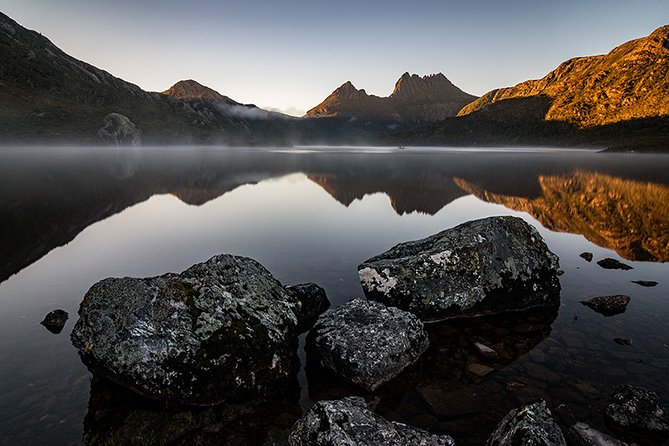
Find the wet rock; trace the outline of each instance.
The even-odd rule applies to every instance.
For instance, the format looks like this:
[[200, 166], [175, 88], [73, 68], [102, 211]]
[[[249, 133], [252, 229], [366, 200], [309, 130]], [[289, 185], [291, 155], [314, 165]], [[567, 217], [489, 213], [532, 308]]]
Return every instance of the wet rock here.
[[656, 394], [643, 388], [631, 385], [623, 385], [615, 387], [614, 392], [610, 398], [604, 412], [607, 421], [616, 426], [639, 433], [660, 434], [669, 434], [669, 416], [666, 409], [662, 407]]
[[474, 342], [473, 344], [476, 351], [478, 355], [485, 359], [489, 360], [493, 360], [498, 357], [498, 353], [494, 349], [482, 343], [478, 342]]
[[454, 440], [448, 435], [434, 435], [420, 429], [400, 423], [388, 421], [370, 411], [362, 398], [356, 397], [349, 397], [339, 400], [317, 402], [293, 427], [288, 439], [288, 446], [353, 446], [357, 445], [374, 446], [398, 446], [413, 445], [436, 446], [454, 446]]
[[607, 317], [619, 314], [624, 313], [627, 305], [630, 301], [630, 297], [625, 295], [613, 295], [609, 296], [598, 296], [585, 301], [581, 301], [582, 304]]
[[589, 426], [588, 424], [579, 422], [570, 427], [566, 432], [566, 437], [570, 446], [636, 446], [621, 441], [597, 430]]
[[61, 309], [57, 309], [48, 313], [45, 317], [41, 324], [42, 325], [53, 334], [59, 334], [63, 329], [67, 321], [69, 316], [67, 312]]
[[472, 373], [477, 376], [482, 377], [494, 372], [494, 369], [488, 366], [478, 363], [472, 363], [468, 365], [468, 371]]
[[593, 254], [589, 252], [583, 252], [578, 256], [584, 259], [588, 262], [591, 262], [593, 259]]
[[632, 345], [632, 340], [628, 338], [617, 337], [613, 339], [616, 344], [627, 346]]
[[619, 261], [615, 259], [610, 258], [606, 258], [596, 262], [599, 266], [605, 269], [610, 269], [629, 270], [633, 269], [633, 267]]
[[103, 120], [102, 127], [98, 130], [97, 135], [104, 142], [118, 146], [141, 146], [141, 132], [127, 116], [117, 113], [109, 113]]
[[362, 286], [367, 298], [412, 312], [425, 320], [436, 320], [454, 317], [491, 314], [543, 306], [555, 306], [559, 303], [558, 258], [548, 248], [537, 231], [520, 218], [504, 216], [487, 218], [468, 222], [421, 240], [402, 243], [384, 253], [366, 261], [358, 267]]
[[260, 263], [248, 258], [221, 254], [203, 263], [197, 264], [179, 274], [170, 273], [152, 278], [111, 278], [95, 283], [86, 294], [79, 310], [79, 318], [70, 337], [82, 358], [92, 371], [150, 398], [175, 401], [187, 404], [206, 405], [244, 398], [248, 395], [260, 396], [273, 394], [297, 369], [296, 299]]
[[363, 299], [355, 299], [320, 316], [307, 338], [307, 347], [310, 355], [320, 366], [349, 381], [367, 390], [373, 391], [399, 374], [407, 367], [416, 361], [429, 345], [428, 338], [421, 321], [411, 313], [392, 307], [387, 307], [380, 303]]
[[487, 446], [567, 446], [564, 437], [546, 404], [544, 400], [536, 403], [512, 410], [502, 420], [488, 440]]
[[308, 330], [316, 321], [318, 317], [331, 306], [324, 289], [315, 283], [300, 284], [285, 286], [286, 290], [292, 293], [299, 303], [297, 312], [298, 326], [298, 331], [301, 332]]
[[631, 282], [639, 285], [645, 287], [654, 287], [658, 285], [658, 282], [654, 281], [651, 281], [640, 280], [636, 281], [631, 281]]

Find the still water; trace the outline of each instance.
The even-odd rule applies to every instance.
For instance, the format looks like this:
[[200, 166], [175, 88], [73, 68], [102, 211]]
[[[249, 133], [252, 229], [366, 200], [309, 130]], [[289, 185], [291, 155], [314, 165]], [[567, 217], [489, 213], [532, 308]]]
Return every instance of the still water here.
[[[361, 294], [356, 265], [400, 242], [424, 237], [469, 220], [494, 215], [517, 215], [535, 226], [561, 260], [561, 307], [556, 314], [532, 314], [429, 325], [431, 347], [421, 360], [391, 384], [366, 397], [381, 415], [439, 433], [452, 434], [460, 445], [481, 444], [509, 409], [544, 397], [562, 422], [583, 421], [609, 433], [600, 412], [613, 385], [634, 382], [657, 392], [665, 402], [669, 401], [669, 264], [669, 208], [669, 156], [544, 150], [502, 151], [411, 149], [403, 151], [354, 148], [248, 149], [199, 148], [85, 149], [4, 148], [0, 155], [0, 429], [0, 444], [273, 444], [314, 401], [362, 393], [307, 367], [302, 369], [288, 397], [253, 409], [217, 408], [199, 411], [144, 401], [109, 383], [91, 377], [68, 340], [79, 304], [89, 286], [107, 276], [148, 276], [181, 271], [218, 253], [231, 253], [256, 258], [285, 284], [313, 281], [324, 287], [334, 307]], [[626, 313], [607, 318], [579, 304], [582, 299], [609, 294], [627, 294], [632, 297]], [[38, 323], [56, 307], [71, 314], [63, 332], [55, 336]], [[477, 340], [493, 346], [501, 355], [493, 362], [478, 359], [471, 344]], [[595, 262], [609, 256], [635, 267], [630, 271], [604, 270]], [[641, 287], [632, 280], [658, 281], [656, 287]], [[617, 345], [615, 337], [631, 338], [632, 345]], [[585, 251], [595, 254], [591, 263], [578, 256]]]

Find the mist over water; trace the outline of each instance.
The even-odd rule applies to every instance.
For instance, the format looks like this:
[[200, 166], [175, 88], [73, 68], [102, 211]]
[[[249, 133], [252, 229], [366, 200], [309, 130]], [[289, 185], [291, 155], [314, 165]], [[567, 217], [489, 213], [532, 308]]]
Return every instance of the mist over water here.
[[[235, 148], [129, 148], [11, 148], [0, 151], [0, 230], [2, 234], [0, 282], [0, 356], [3, 360], [0, 388], [0, 444], [126, 444], [131, 437], [156, 431], [191, 444], [258, 444], [281, 435], [313, 401], [359, 393], [334, 379], [303, 368], [291, 396], [245, 416], [246, 423], [222, 408], [194, 411], [151, 403], [90, 376], [68, 340], [80, 301], [91, 284], [110, 276], [143, 277], [179, 271], [223, 252], [256, 258], [284, 284], [314, 281], [325, 288], [334, 307], [362, 294], [356, 265], [400, 242], [421, 238], [472, 219], [495, 215], [517, 215], [535, 226], [561, 261], [561, 306], [557, 312], [430, 325], [431, 348], [416, 365], [373, 395], [380, 415], [455, 437], [458, 445], [481, 444], [509, 409], [544, 397], [552, 408], [564, 403], [578, 420], [606, 430], [598, 409], [616, 383], [636, 383], [657, 392], [664, 401], [669, 400], [667, 319], [669, 228], [669, 155], [598, 154], [590, 151], [433, 149], [299, 147], [294, 149]], [[608, 319], [579, 304], [581, 299], [610, 294], [628, 294], [632, 299], [625, 313]], [[489, 375], [478, 377], [467, 370], [478, 360], [471, 346], [473, 340], [484, 341], [502, 353]], [[62, 333], [55, 336], [38, 323], [54, 308], [64, 308], [71, 316]], [[609, 256], [635, 267], [629, 271], [604, 270], [594, 262]], [[657, 280], [657, 287], [643, 288], [631, 280]], [[631, 347], [613, 343], [615, 336], [633, 339]], [[578, 257], [584, 251], [594, 253], [592, 263]]]

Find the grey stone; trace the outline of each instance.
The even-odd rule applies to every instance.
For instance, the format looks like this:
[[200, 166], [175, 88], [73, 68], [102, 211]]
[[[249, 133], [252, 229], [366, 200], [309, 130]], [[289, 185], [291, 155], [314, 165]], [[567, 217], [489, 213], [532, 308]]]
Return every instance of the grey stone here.
[[563, 435], [546, 404], [544, 400], [521, 408], [511, 410], [500, 423], [488, 440], [487, 446], [567, 446]]
[[57, 309], [48, 313], [45, 317], [41, 324], [42, 325], [53, 334], [59, 334], [63, 329], [67, 321], [69, 316], [67, 312], [61, 309]]
[[612, 258], [606, 258], [596, 262], [599, 266], [605, 269], [610, 269], [629, 270], [633, 269], [633, 267], [617, 260]]
[[109, 113], [103, 120], [102, 127], [97, 131], [97, 136], [104, 142], [118, 146], [140, 146], [142, 142], [141, 137], [141, 132], [127, 116], [117, 113]]
[[644, 432], [660, 434], [669, 434], [669, 416], [665, 408], [661, 406], [657, 394], [646, 389], [631, 385], [623, 385], [615, 387], [614, 392], [610, 398], [604, 412], [607, 421], [626, 429], [638, 432]]
[[286, 286], [285, 289], [294, 295], [298, 302], [297, 316], [298, 320], [298, 331], [301, 332], [305, 331], [312, 327], [318, 317], [331, 306], [324, 289], [315, 283], [305, 283]]
[[449, 435], [434, 435], [421, 429], [396, 422], [391, 422], [370, 411], [363, 398], [355, 397], [350, 397], [339, 400], [318, 402], [294, 425], [289, 435], [288, 446], [404, 446], [408, 445], [433, 446], [452, 446], [456, 443]]
[[371, 391], [394, 378], [415, 361], [428, 348], [429, 342], [422, 323], [416, 316], [402, 310], [364, 299], [355, 299], [339, 307], [329, 310], [320, 316], [307, 338], [307, 346], [310, 356], [314, 358], [319, 365], [344, 379]]
[[244, 397], [249, 394], [259, 396], [271, 394], [294, 374], [297, 366], [296, 299], [259, 263], [249, 258], [220, 254], [204, 263], [196, 264], [180, 274], [171, 273], [151, 278], [109, 278], [96, 283], [86, 294], [79, 310], [79, 317], [71, 336], [72, 342], [91, 370], [148, 397], [198, 405], [208, 405]]
[[385, 252], [362, 263], [358, 268], [362, 286], [367, 298], [412, 312], [425, 320], [438, 320], [453, 317], [484, 315], [544, 306], [556, 306], [559, 302], [558, 257], [549, 250], [537, 230], [517, 217], [503, 216], [470, 221], [421, 240], [402, 243]]
[[581, 301], [582, 304], [607, 317], [619, 314], [624, 313], [631, 298], [625, 295], [612, 295], [608, 296], [597, 296], [585, 301]]
[[579, 422], [570, 427], [566, 433], [570, 446], [636, 446], [636, 445], [623, 442], [591, 427], [585, 423]]

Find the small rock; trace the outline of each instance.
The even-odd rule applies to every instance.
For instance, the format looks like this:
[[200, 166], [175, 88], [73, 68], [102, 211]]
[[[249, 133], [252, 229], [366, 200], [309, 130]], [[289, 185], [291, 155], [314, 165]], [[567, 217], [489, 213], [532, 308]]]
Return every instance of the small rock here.
[[579, 255], [579, 256], [584, 259], [588, 262], [591, 262], [593, 259], [593, 254], [589, 252], [584, 252]]
[[367, 298], [412, 312], [424, 320], [440, 320], [457, 317], [493, 314], [539, 307], [553, 307], [559, 304], [558, 256], [552, 253], [536, 229], [518, 217], [502, 216], [470, 221], [421, 240], [402, 243], [383, 253], [364, 262], [358, 267], [361, 284]]
[[632, 340], [629, 338], [627, 338], [617, 337], [613, 339], [615, 343], [620, 344], [618, 345], [623, 345], [627, 346], [632, 345]]
[[578, 422], [569, 428], [566, 434], [567, 438], [571, 446], [635, 446], [621, 441], [597, 430], [592, 428], [587, 423]]
[[512, 410], [507, 414], [487, 441], [487, 446], [567, 446], [564, 437], [546, 404], [544, 400], [536, 403]]
[[57, 309], [48, 313], [45, 317], [41, 324], [47, 328], [51, 333], [55, 334], [59, 334], [63, 329], [67, 321], [69, 316], [67, 312], [61, 309]]
[[557, 275], [560, 276], [564, 275], [565, 273], [565, 271], [560, 269], [560, 270], [557, 271]]
[[585, 301], [581, 301], [582, 304], [607, 317], [619, 314], [624, 313], [627, 305], [630, 301], [630, 297], [625, 295], [613, 295], [609, 296], [598, 296]]
[[293, 294], [299, 303], [298, 307], [296, 311], [298, 322], [297, 328], [299, 332], [303, 332], [311, 328], [316, 321], [318, 317], [331, 306], [324, 289], [315, 283], [298, 284], [286, 286], [285, 289]]
[[606, 258], [596, 262], [599, 266], [605, 269], [609, 269], [630, 270], [634, 268], [629, 265], [623, 263], [615, 259], [610, 258]]
[[620, 427], [642, 433], [646, 432], [650, 434], [669, 434], [669, 417], [665, 409], [660, 404], [657, 394], [646, 389], [631, 385], [622, 385], [615, 388], [613, 393], [609, 400], [604, 412], [606, 420]]
[[631, 281], [631, 282], [639, 285], [645, 287], [654, 287], [658, 285], [658, 282], [654, 281], [651, 281], [640, 280], [636, 281]]
[[494, 369], [488, 366], [482, 364], [476, 363], [472, 363], [468, 365], [468, 371], [472, 373], [477, 376], [482, 377], [487, 375], [494, 371]]
[[387, 307], [380, 303], [359, 298], [326, 312], [320, 316], [307, 338], [307, 347], [309, 352], [322, 367], [347, 380], [367, 390], [372, 391], [399, 375], [405, 368], [414, 363], [428, 347], [429, 341], [421, 321], [411, 313], [392, 307]]
[[288, 437], [288, 446], [401, 446], [410, 445], [433, 446], [454, 446], [454, 441], [449, 435], [434, 435], [421, 429], [396, 422], [391, 422], [370, 411], [363, 398], [355, 397], [350, 397], [339, 400], [327, 401], [319, 401], [299, 420], [294, 425]]
[[490, 347], [479, 342], [474, 342], [474, 347], [478, 355], [485, 359], [489, 360], [493, 360], [497, 358], [499, 353]]

